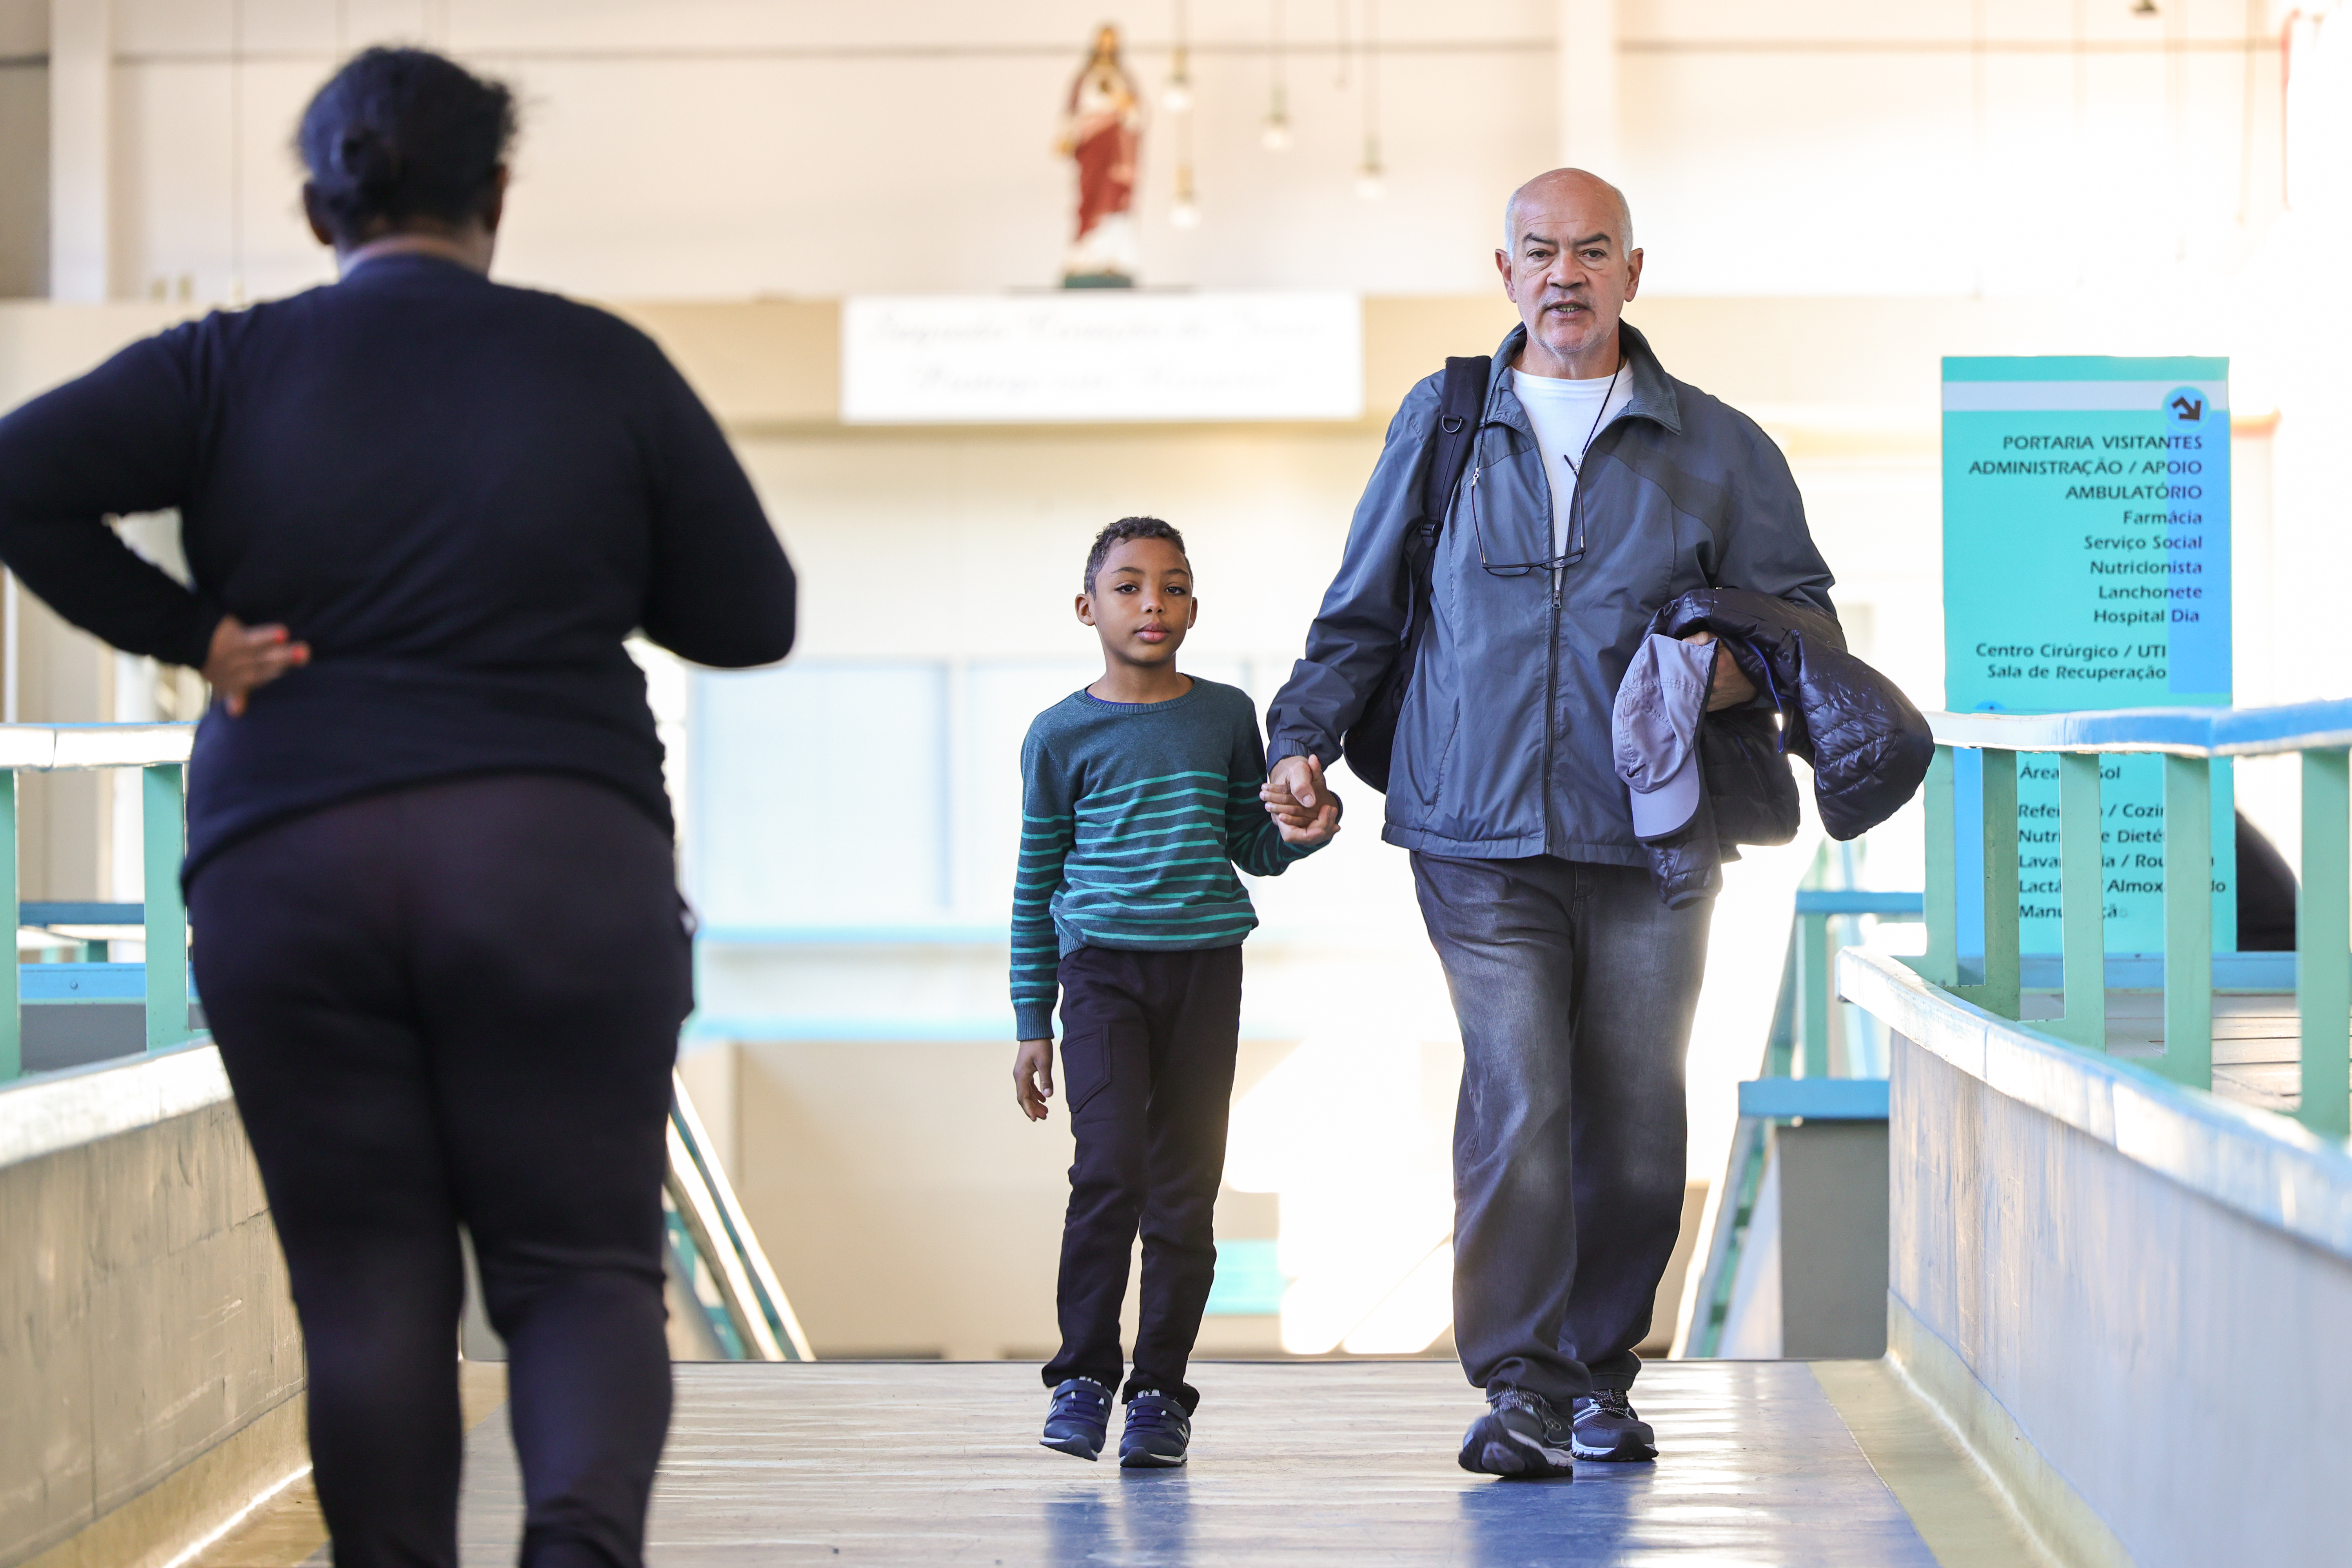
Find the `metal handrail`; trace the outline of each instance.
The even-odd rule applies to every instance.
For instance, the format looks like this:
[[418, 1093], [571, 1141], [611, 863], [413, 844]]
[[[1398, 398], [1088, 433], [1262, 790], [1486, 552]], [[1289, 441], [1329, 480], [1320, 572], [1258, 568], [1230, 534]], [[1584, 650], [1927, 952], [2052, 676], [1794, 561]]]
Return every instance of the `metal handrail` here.
[[[148, 961], [144, 965], [145, 1044], [149, 1053], [171, 1049], [197, 1037], [189, 1025], [190, 985], [186, 961], [187, 921], [179, 879], [185, 846], [184, 769], [191, 754], [195, 725], [184, 723], [131, 724], [0, 725], [0, 907], [20, 908], [16, 776], [17, 773], [134, 767], [142, 772], [143, 927]], [[20, 1077], [23, 1065], [23, 1015], [19, 967], [12, 959], [0, 966], [0, 1082]]]
[[17, 724], [0, 724], [0, 768], [10, 770], [55, 771], [184, 764], [190, 759], [196, 725], [187, 723]]
[[2203, 758], [2262, 755], [2352, 746], [2352, 700], [2336, 700], [2263, 708], [2179, 708], [2084, 710], [2038, 715], [1935, 712], [1927, 715], [1938, 743], [1972, 749], [2114, 753], [2155, 753]]
[[714, 1339], [739, 1360], [807, 1361], [814, 1359], [811, 1346], [715, 1152], [683, 1079], [674, 1072], [665, 1186], [689, 1247], [677, 1261], [682, 1274], [691, 1275], [698, 1262], [708, 1273], [717, 1303], [705, 1305], [688, 1279], [688, 1294], [709, 1318]]
[[[1801, 889], [1796, 893], [1787, 980], [1793, 1013], [1790, 1034], [1805, 1078], [1819, 1080], [1830, 1077], [1830, 1011], [1833, 991], [1830, 970], [1833, 956], [1829, 929], [1832, 919], [1871, 915], [1885, 919], [1916, 919], [1923, 910], [1922, 894], [1898, 890], [1841, 889]], [[1791, 1063], [1783, 1059], [1776, 1065], [1768, 1060], [1766, 1077], [1785, 1076]]]
[[[2341, 1138], [2352, 1134], [2352, 1048], [2347, 1045], [2352, 1013], [2352, 701], [2338, 700], [2254, 709], [2141, 709], [2042, 715], [1928, 714], [1937, 747], [1927, 779], [1926, 954], [1911, 965], [1927, 981], [2009, 1021], [2021, 1018], [2016, 755], [2021, 752], [2056, 753], [2060, 791], [2061, 1016], [2030, 1026], [2051, 1039], [2105, 1051], [2106, 966], [2099, 754], [2158, 752], [2164, 756], [2164, 1053], [2150, 1065], [2171, 1080], [2210, 1091], [2212, 1079], [2211, 765], [2216, 758], [2297, 752], [2302, 758], [2302, 823], [2294, 981], [2299, 1019], [2302, 1092], [2297, 1119], [2316, 1132]], [[1983, 759], [1980, 817], [1985, 968], [1981, 984], [1960, 983], [1955, 749], [1979, 750]]]
[[[184, 849], [184, 770], [193, 748], [193, 724], [17, 725], [0, 725], [0, 899], [16, 908], [18, 921], [47, 924], [142, 924], [148, 943], [144, 976], [147, 1051], [150, 1056], [190, 1044], [186, 918], [179, 880]], [[16, 786], [17, 772], [138, 767], [142, 774], [144, 900], [142, 904], [92, 901], [23, 903], [19, 899]], [[679, 1261], [689, 1274], [698, 1266], [713, 1275], [719, 1304], [710, 1310], [721, 1339], [752, 1360], [813, 1360], [810, 1343], [710, 1144], [684, 1084], [675, 1075], [665, 1187], [680, 1219], [690, 1256]], [[17, 963], [0, 963], [0, 1084], [22, 1076], [22, 984]], [[84, 982], [99, 971], [81, 965], [40, 966], [70, 971]], [[120, 973], [131, 966], [108, 966], [104, 973]], [[178, 963], [157, 959], [177, 952]]]
[[1916, 920], [1924, 908], [1921, 893], [1893, 889], [1807, 887], [1796, 891], [1783, 970], [1757, 1078], [1738, 1084], [1739, 1109], [1723, 1179], [1710, 1205], [1714, 1219], [1699, 1259], [1686, 1354], [1705, 1358], [1717, 1355], [1728, 1317], [1735, 1280], [1767, 1162], [1771, 1125], [1791, 1118], [1884, 1121], [1886, 1110], [1886, 1079], [1831, 1077], [1832, 921], [1869, 915], [1884, 920]]

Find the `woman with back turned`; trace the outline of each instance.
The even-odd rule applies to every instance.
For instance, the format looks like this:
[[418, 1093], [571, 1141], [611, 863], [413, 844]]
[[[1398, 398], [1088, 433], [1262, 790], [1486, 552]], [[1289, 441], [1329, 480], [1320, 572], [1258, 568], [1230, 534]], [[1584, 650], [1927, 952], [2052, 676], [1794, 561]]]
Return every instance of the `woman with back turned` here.
[[[337, 284], [163, 332], [0, 421], [0, 556], [61, 614], [124, 650], [201, 668], [215, 691], [191, 763], [187, 879], [197, 983], [266, 1184], [306, 1339], [314, 1478], [340, 1568], [454, 1563], [461, 1429], [454, 1348], [461, 1298], [460, 1224], [478, 1250], [488, 1314], [509, 1345], [511, 1419], [529, 1504], [521, 1560], [531, 1568], [638, 1564], [647, 1497], [669, 1414], [659, 1203], [676, 1032], [691, 1004], [688, 920], [676, 890], [661, 749], [625, 637], [635, 629], [693, 661], [741, 668], [783, 658], [794, 637], [794, 574], [710, 416], [649, 339], [597, 310], [488, 280], [515, 119], [509, 91], [421, 50], [372, 50], [349, 63], [310, 101], [298, 134], [310, 226], [337, 254]], [[184, 587], [127, 550], [104, 516], [177, 507], [194, 584]]]

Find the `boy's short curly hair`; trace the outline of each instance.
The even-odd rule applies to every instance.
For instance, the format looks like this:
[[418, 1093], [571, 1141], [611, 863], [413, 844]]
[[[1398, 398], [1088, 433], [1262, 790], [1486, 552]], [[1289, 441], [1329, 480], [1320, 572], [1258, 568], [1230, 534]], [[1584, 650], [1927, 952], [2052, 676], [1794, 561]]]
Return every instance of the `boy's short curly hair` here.
[[1090, 595], [1094, 593], [1096, 578], [1111, 550], [1120, 543], [1136, 539], [1160, 539], [1169, 542], [1181, 553], [1189, 555], [1181, 534], [1174, 526], [1160, 519], [1146, 516], [1129, 516], [1106, 526], [1096, 538], [1087, 560], [1084, 579], [1084, 591]]

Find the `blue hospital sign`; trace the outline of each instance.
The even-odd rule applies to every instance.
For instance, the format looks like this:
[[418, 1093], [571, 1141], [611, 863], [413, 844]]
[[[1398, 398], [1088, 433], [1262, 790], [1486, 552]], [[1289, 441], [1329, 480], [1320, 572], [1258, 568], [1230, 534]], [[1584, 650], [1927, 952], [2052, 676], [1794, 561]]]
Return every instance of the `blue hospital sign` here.
[[[2173, 705], [2226, 705], [2231, 701], [2230, 434], [2227, 360], [2219, 358], [1946, 358], [1942, 384], [1944, 554], [1948, 709], [2024, 713]], [[2110, 756], [2102, 769], [2107, 950], [2157, 953], [2163, 948], [2161, 759]], [[2059, 948], [2056, 768], [2052, 758], [2020, 757], [2021, 937], [2025, 952]], [[2227, 763], [2214, 768], [2215, 938], [2234, 947], [2234, 813]], [[1974, 754], [1962, 752], [1961, 789], [1973, 796]], [[1963, 870], [1963, 894], [1981, 882]]]

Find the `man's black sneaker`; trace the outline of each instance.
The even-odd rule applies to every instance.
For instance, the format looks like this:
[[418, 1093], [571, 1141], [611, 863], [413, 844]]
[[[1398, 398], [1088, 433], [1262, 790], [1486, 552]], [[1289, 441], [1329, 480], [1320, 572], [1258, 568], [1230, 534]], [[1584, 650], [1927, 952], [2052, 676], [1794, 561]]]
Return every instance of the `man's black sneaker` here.
[[1506, 1388], [1489, 1395], [1489, 1410], [1468, 1427], [1457, 1459], [1464, 1470], [1513, 1479], [1564, 1479], [1573, 1475], [1571, 1427], [1544, 1398], [1523, 1390]]
[[1602, 1390], [1573, 1401], [1571, 1447], [1577, 1458], [1603, 1462], [1638, 1462], [1656, 1458], [1655, 1434], [1651, 1426], [1639, 1418], [1623, 1390]]
[[1092, 1461], [1097, 1459], [1106, 1441], [1111, 1397], [1106, 1386], [1091, 1379], [1081, 1377], [1066, 1380], [1055, 1388], [1051, 1405], [1040, 1440], [1040, 1446]]
[[1152, 1390], [1139, 1393], [1127, 1403], [1120, 1445], [1120, 1463], [1123, 1468], [1164, 1468], [1181, 1466], [1186, 1462], [1190, 1430], [1189, 1417], [1180, 1403]]

